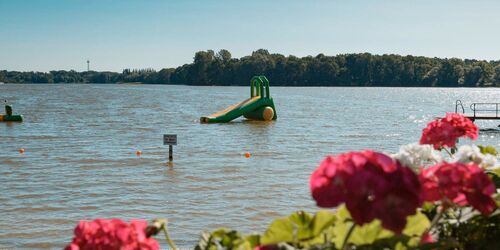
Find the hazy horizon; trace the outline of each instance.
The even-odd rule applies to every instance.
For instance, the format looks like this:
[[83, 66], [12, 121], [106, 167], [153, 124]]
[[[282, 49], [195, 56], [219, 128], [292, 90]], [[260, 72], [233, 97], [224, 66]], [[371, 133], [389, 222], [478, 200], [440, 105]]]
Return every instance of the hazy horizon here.
[[91, 60], [91, 70], [119, 72], [126, 68], [150, 68], [157, 69], [175, 67], [192, 62], [195, 51], [227, 49], [237, 58], [248, 55], [260, 48], [266, 49], [270, 52], [301, 57], [320, 54], [333, 55], [350, 53], [394, 54], [446, 58], [454, 58], [485, 60], [500, 60], [500, 36], [495, 31], [500, 24], [500, 18], [497, 14], [500, 4], [494, 1], [426, 1], [413, 2], [383, 1], [359, 1], [355, 3], [342, 1], [266, 1], [260, 0], [251, 2], [231, 1], [85, 1], [27, 0], [23, 1], [0, 1], [0, 70], [31, 71], [70, 70], [83, 71], [87, 69], [86, 59]]

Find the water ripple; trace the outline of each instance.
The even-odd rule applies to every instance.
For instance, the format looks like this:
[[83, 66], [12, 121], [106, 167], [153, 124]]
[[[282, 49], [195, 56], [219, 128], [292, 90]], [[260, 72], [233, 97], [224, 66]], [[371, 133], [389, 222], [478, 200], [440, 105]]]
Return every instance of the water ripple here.
[[[394, 152], [403, 144], [417, 141], [425, 123], [454, 109], [455, 99], [461, 99], [467, 103], [472, 101], [499, 102], [500, 89], [472, 89], [310, 88], [271, 88], [279, 118], [276, 122], [266, 123], [240, 120], [227, 124], [199, 124], [198, 118], [247, 98], [248, 87], [212, 87], [120, 85], [14, 85], [0, 85], [0, 92], [8, 96], [15, 96], [14, 111], [25, 115], [25, 123], [0, 125], [0, 248], [61, 248], [71, 241], [73, 228], [81, 220], [89, 220], [97, 218], [148, 219], [168, 217], [172, 236], [180, 247], [192, 249], [202, 230], [212, 230], [218, 227], [236, 228], [245, 233], [264, 230], [271, 220], [298, 210], [314, 211], [318, 209], [309, 196], [308, 177], [324, 156], [352, 150], [373, 149], [386, 152]], [[174, 167], [167, 167], [168, 147], [162, 146], [162, 134], [178, 133], [178, 145], [174, 147]], [[478, 143], [500, 146], [500, 133], [490, 130], [481, 130]], [[498, 123], [480, 122], [482, 129], [497, 129]], [[25, 148], [25, 154], [18, 154], [18, 148]], [[143, 150], [140, 158], [135, 155], [136, 150]], [[249, 158], [244, 157], [245, 151], [253, 155]]]

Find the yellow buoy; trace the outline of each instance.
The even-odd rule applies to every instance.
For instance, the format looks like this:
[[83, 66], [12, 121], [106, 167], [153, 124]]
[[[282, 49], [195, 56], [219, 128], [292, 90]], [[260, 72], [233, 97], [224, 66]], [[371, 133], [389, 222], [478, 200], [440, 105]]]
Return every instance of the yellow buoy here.
[[264, 108], [263, 113], [263, 119], [266, 121], [271, 121], [273, 119], [274, 115], [274, 111], [271, 107], [267, 106], [269, 107]]

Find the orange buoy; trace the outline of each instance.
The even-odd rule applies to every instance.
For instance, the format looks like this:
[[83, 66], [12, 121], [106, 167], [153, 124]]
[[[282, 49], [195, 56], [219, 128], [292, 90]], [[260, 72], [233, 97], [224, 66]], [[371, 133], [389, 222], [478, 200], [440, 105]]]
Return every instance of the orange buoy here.
[[141, 156], [142, 152], [141, 150], [137, 150], [136, 153], [137, 156]]
[[246, 152], [245, 155], [246, 158], [250, 158], [251, 156], [252, 155], [248, 152]]
[[20, 154], [22, 154], [26, 151], [25, 150], [24, 148], [20, 148], [19, 151]]

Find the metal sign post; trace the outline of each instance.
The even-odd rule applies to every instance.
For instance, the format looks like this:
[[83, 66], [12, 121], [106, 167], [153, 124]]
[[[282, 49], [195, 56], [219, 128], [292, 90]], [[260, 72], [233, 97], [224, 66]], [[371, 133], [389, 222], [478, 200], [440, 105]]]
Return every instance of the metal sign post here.
[[165, 134], [164, 133], [163, 138], [164, 145], [169, 145], [169, 162], [172, 162], [173, 160], [173, 145], [177, 145], [177, 135], [175, 134]]

